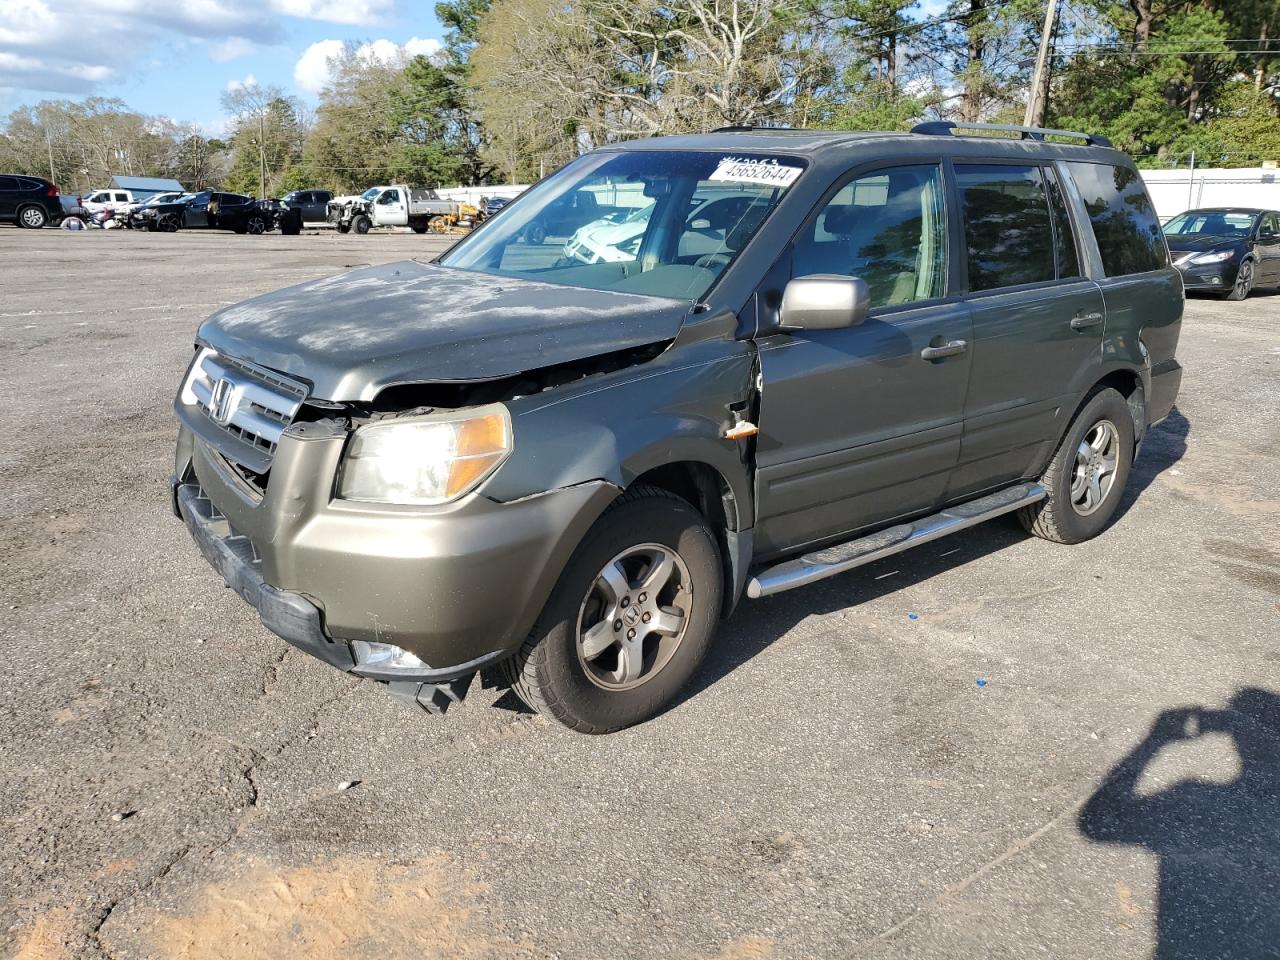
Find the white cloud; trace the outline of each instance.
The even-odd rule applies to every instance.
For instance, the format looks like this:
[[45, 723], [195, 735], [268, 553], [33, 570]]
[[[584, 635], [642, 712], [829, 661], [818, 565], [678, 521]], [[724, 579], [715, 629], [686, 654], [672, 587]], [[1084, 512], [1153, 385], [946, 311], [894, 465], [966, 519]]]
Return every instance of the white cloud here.
[[117, 80], [148, 61], [155, 49], [171, 49], [185, 41], [204, 42], [212, 59], [222, 63], [281, 43], [287, 38], [287, 17], [346, 24], [370, 25], [392, 18], [401, 0], [0, 0], [0, 88], [20, 92], [86, 94], [106, 80]]
[[376, 24], [385, 21], [396, 8], [396, 0], [272, 0], [271, 6], [279, 12], [295, 17], [343, 24], [360, 25]]
[[224, 40], [213, 43], [209, 49], [209, 57], [215, 62], [222, 63], [237, 59], [264, 50], [265, 46], [243, 37], [233, 36]]
[[293, 76], [300, 89], [312, 93], [319, 93], [330, 79], [331, 74], [330, 61], [342, 54], [344, 47], [343, 42], [333, 38], [312, 43], [304, 52], [295, 65]]
[[440, 40], [433, 38], [419, 38], [415, 37], [404, 43], [404, 49], [410, 57], [422, 55], [431, 58], [442, 51], [443, 45]]
[[[345, 46], [343, 42], [335, 39], [325, 39], [312, 44], [302, 53], [295, 65], [293, 75], [298, 88], [317, 95], [330, 82], [332, 75], [332, 62], [344, 54]], [[443, 48], [438, 39], [413, 37], [401, 45], [383, 37], [361, 44], [355, 50], [355, 55], [364, 62], [392, 65], [404, 62], [417, 55], [433, 56]]]
[[253, 73], [248, 73], [243, 80], [232, 79], [227, 82], [226, 86], [226, 90], [232, 92], [253, 88], [257, 86], [257, 80]]
[[365, 62], [376, 62], [384, 64], [393, 64], [404, 57], [404, 51], [399, 45], [387, 39], [377, 39], [358, 46], [356, 53], [358, 58]]

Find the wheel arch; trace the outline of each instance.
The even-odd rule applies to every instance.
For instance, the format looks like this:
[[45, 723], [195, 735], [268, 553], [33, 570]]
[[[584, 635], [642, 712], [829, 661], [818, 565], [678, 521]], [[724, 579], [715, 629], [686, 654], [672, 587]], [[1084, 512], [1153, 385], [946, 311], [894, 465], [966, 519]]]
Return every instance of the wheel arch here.
[[728, 478], [714, 466], [702, 460], [678, 460], [653, 467], [638, 475], [628, 485], [628, 489], [640, 485], [660, 488], [690, 503], [703, 517], [715, 536], [720, 551], [724, 591], [721, 615], [726, 617], [730, 615], [741, 597], [747, 578], [753, 545], [749, 521], [743, 529], [743, 508]]

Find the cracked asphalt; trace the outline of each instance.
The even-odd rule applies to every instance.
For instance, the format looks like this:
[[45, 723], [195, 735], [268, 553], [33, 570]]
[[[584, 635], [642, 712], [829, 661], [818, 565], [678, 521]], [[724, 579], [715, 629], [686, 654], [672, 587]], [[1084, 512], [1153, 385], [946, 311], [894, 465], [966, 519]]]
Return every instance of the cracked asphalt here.
[[1280, 957], [1280, 296], [1188, 303], [1180, 354], [1187, 371], [1176, 413], [1147, 440], [1117, 523], [1096, 541], [1070, 548], [1033, 540], [1004, 520], [770, 601], [747, 601], [727, 624], [688, 696], [655, 721], [607, 738], [570, 735], [520, 710], [503, 690], [479, 687], [443, 721], [417, 714], [276, 640], [207, 567], [165, 504], [175, 424], [169, 407], [199, 320], [221, 305], [295, 281], [439, 249], [430, 238], [30, 232], [0, 227], [0, 834], [0, 956], [19, 957], [719, 958]]

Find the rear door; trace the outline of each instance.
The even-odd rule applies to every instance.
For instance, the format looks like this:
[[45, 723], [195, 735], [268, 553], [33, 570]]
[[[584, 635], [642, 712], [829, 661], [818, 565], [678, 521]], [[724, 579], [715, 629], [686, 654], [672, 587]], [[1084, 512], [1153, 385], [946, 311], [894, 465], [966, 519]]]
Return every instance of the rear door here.
[[19, 191], [19, 182], [16, 178], [8, 176], [0, 176], [0, 216], [11, 218], [15, 216]]
[[1099, 286], [1083, 274], [1077, 236], [1061, 181], [1052, 163], [988, 161], [956, 163], [952, 167], [964, 233], [964, 266], [973, 326], [972, 372], [965, 407], [960, 461], [947, 494], [948, 499], [959, 498], [1021, 478], [1034, 470], [1060, 433], [1087, 383], [1099, 366], [1106, 310]]
[[[762, 554], [778, 553], [934, 507], [942, 497], [960, 450], [963, 406], [970, 365], [968, 308], [949, 292], [947, 219], [942, 164], [917, 162], [856, 171], [825, 200], [803, 228], [778, 273], [778, 285], [790, 277], [824, 274], [862, 277], [869, 285], [872, 307], [864, 323], [847, 329], [781, 332], [759, 337], [762, 390], [757, 457], [757, 547]], [[761, 302], [776, 304], [782, 290], [762, 289]]]

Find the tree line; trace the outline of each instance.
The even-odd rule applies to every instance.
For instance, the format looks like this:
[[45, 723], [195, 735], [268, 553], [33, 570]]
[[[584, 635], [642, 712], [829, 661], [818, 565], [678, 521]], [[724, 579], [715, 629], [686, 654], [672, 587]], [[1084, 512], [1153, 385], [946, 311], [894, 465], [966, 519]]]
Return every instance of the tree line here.
[[[330, 78], [313, 111], [278, 87], [240, 87], [223, 95], [228, 134], [210, 139], [191, 125], [138, 114], [118, 100], [48, 101], [13, 111], [0, 128], [0, 169], [48, 176], [71, 189], [101, 186], [111, 174], [173, 176], [188, 185], [276, 195], [295, 188], [324, 187], [344, 192], [391, 180], [425, 186], [529, 182], [591, 148], [624, 139], [754, 125], [847, 129], [905, 129], [924, 118], [1021, 123], [1045, 11], [1044, 0], [954, 0], [939, 14], [923, 18], [912, 0], [440, 0], [435, 13], [448, 32], [441, 54], [387, 60], [353, 43], [330, 63]], [[1044, 125], [1104, 133], [1145, 166], [1185, 165], [1194, 151], [1199, 165], [1250, 166], [1280, 157], [1280, 0], [1078, 0], [1064, 5], [1053, 29]]]

